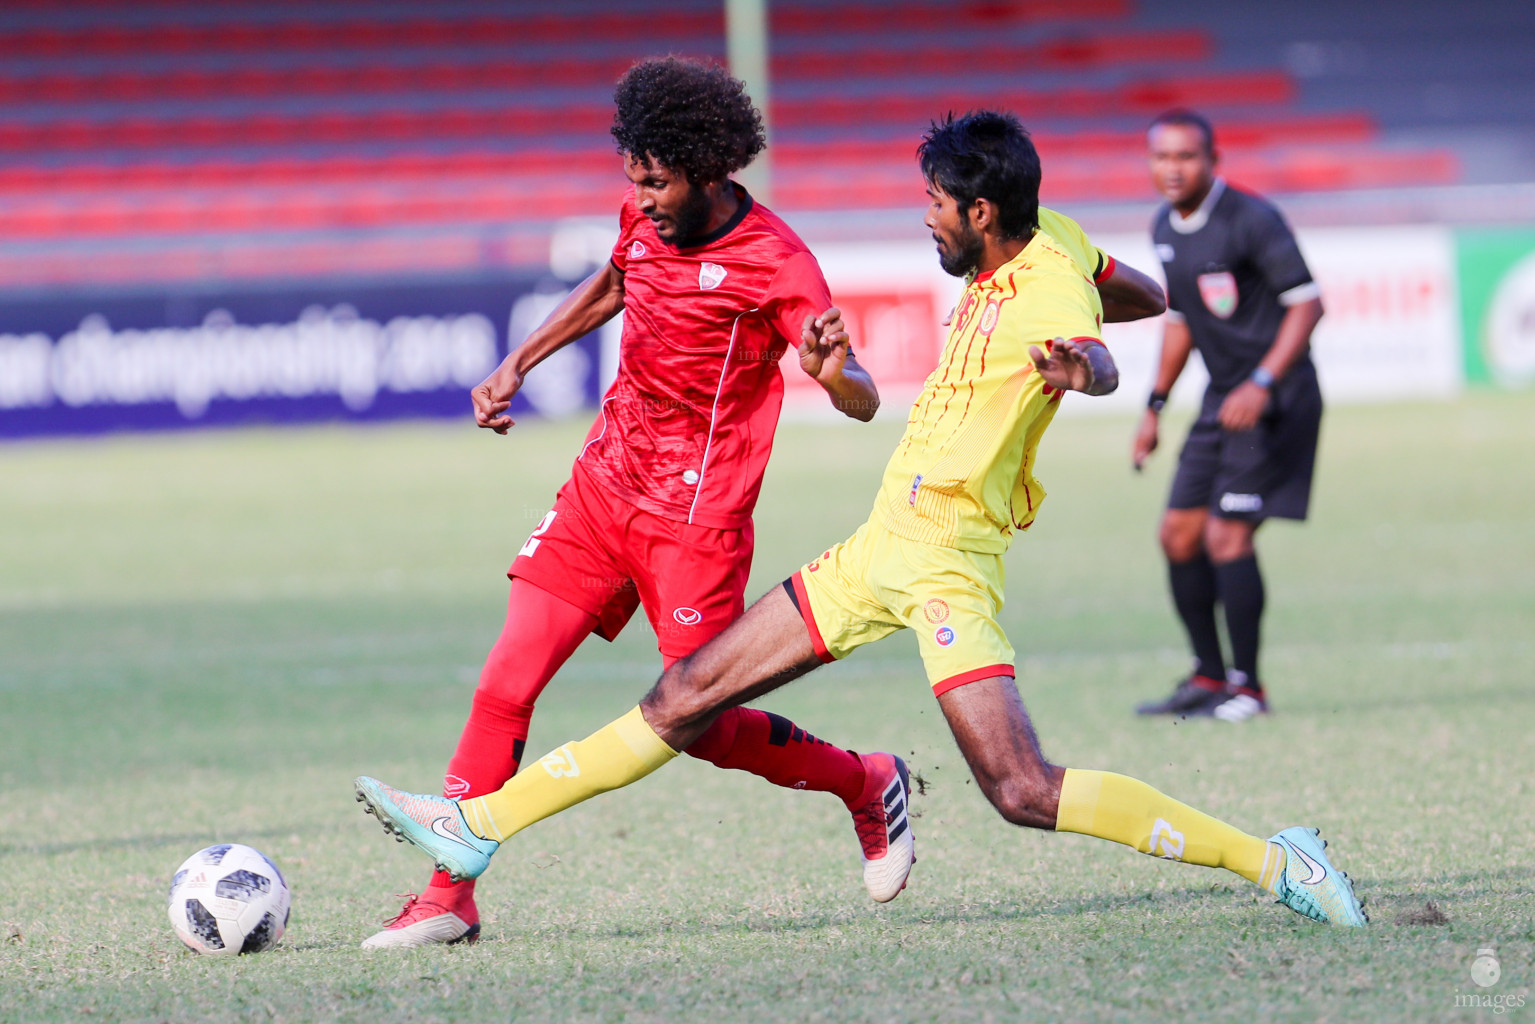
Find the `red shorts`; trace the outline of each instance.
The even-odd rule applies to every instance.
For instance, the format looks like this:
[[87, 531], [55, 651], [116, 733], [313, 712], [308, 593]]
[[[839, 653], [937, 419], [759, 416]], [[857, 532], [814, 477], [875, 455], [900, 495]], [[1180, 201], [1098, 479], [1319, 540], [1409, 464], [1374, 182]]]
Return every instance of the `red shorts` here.
[[753, 528], [715, 529], [673, 521], [636, 508], [592, 479], [577, 462], [569, 481], [560, 489], [553, 509], [540, 521], [508, 571], [509, 577], [520, 578], [598, 617], [595, 633], [612, 641], [639, 606], [643, 604], [664, 658], [686, 657], [741, 615], [754, 546]]

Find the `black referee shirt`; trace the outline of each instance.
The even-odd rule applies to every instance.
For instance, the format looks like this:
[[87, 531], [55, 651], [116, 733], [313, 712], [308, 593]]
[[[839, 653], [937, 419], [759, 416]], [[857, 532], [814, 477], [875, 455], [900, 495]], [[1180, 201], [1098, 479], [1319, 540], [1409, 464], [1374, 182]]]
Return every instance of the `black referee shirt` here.
[[1263, 198], [1225, 186], [1225, 179], [1217, 178], [1201, 206], [1185, 220], [1166, 203], [1156, 213], [1151, 230], [1157, 257], [1161, 260], [1168, 285], [1168, 316], [1186, 321], [1194, 344], [1209, 371], [1212, 391], [1227, 392], [1248, 377], [1271, 347], [1287, 308], [1317, 296], [1319, 291], [1298, 248], [1295, 237], [1277, 209]]

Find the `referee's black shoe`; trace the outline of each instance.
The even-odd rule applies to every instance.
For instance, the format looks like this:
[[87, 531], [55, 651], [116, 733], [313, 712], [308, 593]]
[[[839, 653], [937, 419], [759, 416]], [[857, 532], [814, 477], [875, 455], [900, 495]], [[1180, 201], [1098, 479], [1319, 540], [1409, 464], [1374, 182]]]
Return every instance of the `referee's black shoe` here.
[[1172, 694], [1163, 700], [1139, 704], [1136, 709], [1137, 714], [1147, 715], [1210, 716], [1215, 708], [1230, 698], [1225, 682], [1195, 675], [1179, 682]]

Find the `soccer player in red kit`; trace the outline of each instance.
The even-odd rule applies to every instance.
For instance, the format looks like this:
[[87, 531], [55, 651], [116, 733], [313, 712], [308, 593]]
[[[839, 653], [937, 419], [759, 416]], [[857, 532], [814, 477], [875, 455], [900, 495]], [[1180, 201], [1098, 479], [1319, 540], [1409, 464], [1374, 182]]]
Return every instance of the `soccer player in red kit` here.
[[[619, 237], [610, 261], [577, 288], [472, 394], [477, 424], [503, 434], [513, 424], [506, 412], [525, 375], [547, 356], [625, 312], [618, 373], [554, 506], [534, 530], [510, 568], [511, 586], [505, 627], [484, 665], [471, 712], [445, 776], [444, 795], [463, 799], [497, 791], [518, 769], [535, 700], [553, 675], [590, 633], [612, 640], [639, 606], [645, 609], [666, 666], [689, 654], [741, 615], [753, 549], [752, 513], [769, 456], [784, 389], [778, 362], [790, 343], [798, 347], [800, 368], [822, 385], [835, 408], [856, 419], [871, 419], [879, 403], [874, 383], [857, 363], [815, 257], [785, 224], [729, 179], [765, 146], [760, 117], [739, 82], [716, 67], [671, 58], [637, 64], [618, 82], [613, 130], [632, 186], [621, 207]], [[819, 740], [778, 716], [742, 706], [724, 714], [687, 752], [722, 767], [746, 770], [784, 787], [832, 792], [853, 812], [868, 891], [879, 902], [899, 894], [914, 860], [905, 765], [891, 754], [859, 755]], [[440, 871], [388, 926], [362, 943], [368, 949], [472, 941], [480, 933], [472, 882], [455, 883]], [[578, 773], [557, 751], [539, 763], [550, 774]]]

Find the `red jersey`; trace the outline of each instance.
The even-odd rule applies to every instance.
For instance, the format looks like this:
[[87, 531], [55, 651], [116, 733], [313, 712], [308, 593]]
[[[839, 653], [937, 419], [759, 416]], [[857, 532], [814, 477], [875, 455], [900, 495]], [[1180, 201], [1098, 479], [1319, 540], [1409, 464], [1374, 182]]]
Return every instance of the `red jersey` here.
[[759, 493], [781, 407], [783, 384], [778, 362], [791, 342], [797, 348], [805, 315], [818, 315], [831, 305], [829, 290], [814, 255], [787, 225], [736, 186], [742, 204], [733, 219], [711, 234], [679, 249], [661, 240], [650, 220], [637, 210], [631, 187], [620, 213], [620, 233], [611, 261], [624, 274], [625, 308], [618, 372], [577, 461], [598, 482], [640, 508], [669, 519], [727, 530], [747, 525]]

